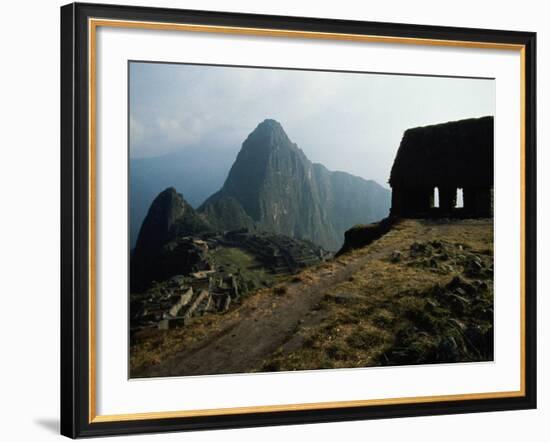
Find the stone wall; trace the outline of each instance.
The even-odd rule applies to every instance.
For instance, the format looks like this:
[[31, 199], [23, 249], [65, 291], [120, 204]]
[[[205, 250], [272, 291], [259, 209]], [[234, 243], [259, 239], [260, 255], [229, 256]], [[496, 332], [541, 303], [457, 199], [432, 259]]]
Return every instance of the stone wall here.
[[[392, 187], [392, 206], [390, 215], [400, 217], [493, 217], [493, 200], [492, 196], [494, 175], [493, 164], [494, 153], [493, 136], [493, 117], [476, 118], [411, 129], [405, 132], [393, 165], [389, 182]], [[458, 188], [463, 191], [463, 207], [456, 207]], [[437, 187], [440, 201], [437, 208], [434, 203], [434, 192]]]

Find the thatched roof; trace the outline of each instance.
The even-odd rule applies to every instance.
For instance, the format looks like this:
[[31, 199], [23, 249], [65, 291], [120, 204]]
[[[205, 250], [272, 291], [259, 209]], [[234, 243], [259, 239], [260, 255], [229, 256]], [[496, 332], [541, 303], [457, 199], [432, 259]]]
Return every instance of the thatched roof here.
[[445, 185], [460, 187], [469, 186], [493, 186], [493, 162], [494, 140], [493, 129], [494, 123], [492, 115], [480, 118], [475, 118], [416, 128], [408, 129], [404, 134], [392, 168], [389, 182], [392, 187], [411, 187], [428, 186], [433, 187]]

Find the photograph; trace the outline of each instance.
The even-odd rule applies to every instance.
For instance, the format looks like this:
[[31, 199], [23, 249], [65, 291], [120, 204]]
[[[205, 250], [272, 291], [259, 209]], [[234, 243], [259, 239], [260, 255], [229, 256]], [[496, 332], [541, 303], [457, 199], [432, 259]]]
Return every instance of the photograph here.
[[550, 322], [543, 319], [549, 307], [550, 236], [542, 229], [550, 215], [550, 173], [544, 174], [550, 153], [544, 105], [550, 102], [550, 87], [543, 86], [550, 69], [548, 19], [543, 2], [528, 0], [510, 9], [495, 0], [363, 2], [319, 2], [231, 0], [141, 0], [77, 2], [62, 0], [6, 2], [2, 35], [5, 68], [1, 72], [3, 119], [1, 270], [3, 359], [0, 389], [5, 420], [0, 431], [0, 442], [110, 439], [131, 442], [328, 442], [379, 438], [385, 442], [542, 441], [550, 425], [550, 382], [544, 382], [544, 365], [550, 367]]
[[275, 67], [172, 63], [144, 60], [128, 60], [128, 232], [129, 286], [128, 375], [130, 379], [434, 364], [483, 363], [494, 361], [493, 207], [494, 185], [494, 131], [496, 83], [494, 78], [371, 72], [294, 69]]

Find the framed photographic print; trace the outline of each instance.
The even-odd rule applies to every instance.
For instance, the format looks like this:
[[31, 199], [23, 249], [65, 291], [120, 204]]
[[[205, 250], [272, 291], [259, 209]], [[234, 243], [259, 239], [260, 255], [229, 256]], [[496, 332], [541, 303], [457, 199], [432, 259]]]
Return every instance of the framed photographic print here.
[[61, 434], [72, 437], [257, 426], [536, 408], [536, 318], [535, 33], [73, 3], [61, 8], [61, 194], [62, 198], [61, 265]]

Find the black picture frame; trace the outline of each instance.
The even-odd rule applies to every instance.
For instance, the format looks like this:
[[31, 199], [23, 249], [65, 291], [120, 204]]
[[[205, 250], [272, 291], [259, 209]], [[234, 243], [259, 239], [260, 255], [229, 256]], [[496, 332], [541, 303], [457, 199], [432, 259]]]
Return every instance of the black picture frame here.
[[[141, 7], [72, 3], [61, 8], [61, 434], [72, 438], [94, 436], [294, 424], [477, 412], [536, 408], [536, 33], [525, 32], [339, 20]], [[446, 401], [330, 408], [314, 410], [279, 411], [192, 417], [174, 417], [96, 422], [90, 419], [90, 347], [89, 266], [90, 246], [87, 234], [90, 222], [89, 203], [90, 196], [88, 144], [89, 136], [89, 85], [88, 80], [89, 44], [88, 18], [97, 18], [168, 23], [180, 23], [262, 29], [274, 29], [323, 33], [333, 33], [520, 45], [524, 52], [524, 156], [525, 162], [524, 179], [524, 229], [525, 235], [524, 278], [525, 306], [524, 359], [525, 386], [523, 396]]]

